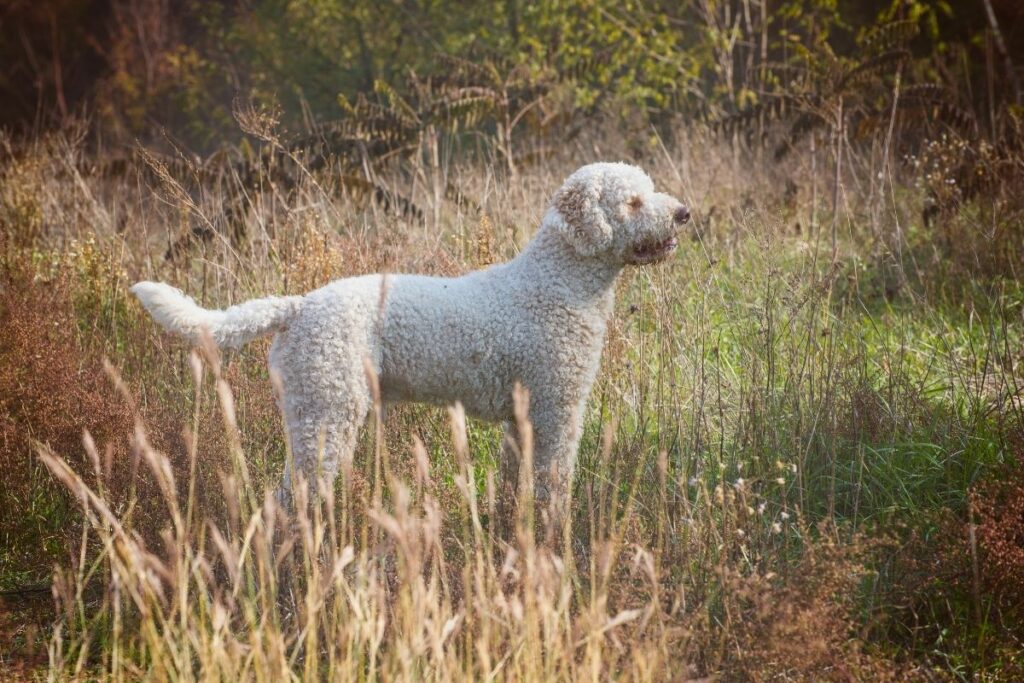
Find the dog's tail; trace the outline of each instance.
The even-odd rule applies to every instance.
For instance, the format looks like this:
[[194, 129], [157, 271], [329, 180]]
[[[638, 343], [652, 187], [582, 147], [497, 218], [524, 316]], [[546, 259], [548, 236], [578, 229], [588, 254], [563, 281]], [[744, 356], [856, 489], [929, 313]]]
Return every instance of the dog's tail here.
[[219, 347], [238, 347], [258, 337], [284, 328], [301, 308], [303, 296], [271, 297], [251, 300], [222, 310], [203, 309], [181, 291], [164, 283], [144, 281], [133, 285], [130, 290], [163, 328], [186, 338], [193, 343], [198, 343], [205, 328]]

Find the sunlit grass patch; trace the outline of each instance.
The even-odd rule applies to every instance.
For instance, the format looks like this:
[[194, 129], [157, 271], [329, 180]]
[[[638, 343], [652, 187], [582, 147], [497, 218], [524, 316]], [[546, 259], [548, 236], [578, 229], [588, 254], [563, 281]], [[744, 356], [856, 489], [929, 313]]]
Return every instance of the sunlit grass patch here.
[[[6, 536], [1, 583], [14, 588], [42, 582], [58, 564], [58, 618], [48, 634], [53, 677], [135, 678], [150, 670], [169, 677], [426, 678], [577, 679], [603, 677], [648, 680], [694, 677], [819, 679], [842, 669], [863, 680], [918, 675], [923, 668], [1008, 670], [1015, 615], [981, 572], [975, 587], [970, 561], [1013, 523], [986, 517], [989, 535], [968, 544], [971, 493], [1013, 467], [1013, 435], [1020, 420], [1020, 289], [1008, 280], [980, 281], [960, 292], [931, 286], [925, 272], [889, 292], [884, 258], [857, 232], [842, 236], [834, 263], [825, 242], [794, 232], [767, 200], [720, 213], [708, 230], [660, 267], [626, 272], [620, 282], [600, 374], [587, 410], [568, 535], [549, 547], [525, 519], [500, 508], [499, 427], [455, 418], [443, 407], [389, 406], [362, 434], [351, 471], [322, 493], [332, 503], [288, 529], [266, 494], [278, 481], [288, 451], [266, 363], [268, 340], [222, 355], [218, 369], [200, 372], [187, 347], [158, 331], [124, 289], [140, 277], [167, 280], [216, 308], [267, 293], [300, 292], [338, 277], [380, 269], [453, 274], [509, 257], [527, 240], [551, 189], [577, 161], [569, 155], [507, 181], [495, 169], [453, 165], [448, 175], [487, 201], [483, 212], [419, 196], [438, 222], [410, 223], [379, 207], [300, 184], [293, 194], [252, 198], [243, 240], [227, 232], [186, 245], [189, 258], [165, 259], [168, 246], [205, 218], [218, 227], [219, 192], [184, 201], [157, 178], [152, 190], [120, 178], [76, 181], [57, 175], [24, 191], [41, 202], [47, 222], [8, 210], [32, 239], [3, 243], [6, 275], [28, 274], [21, 289], [4, 284], [0, 350], [8, 418], [39, 403], [0, 446], [11, 467]], [[693, 189], [725, 207], [740, 201], [694, 170]], [[95, 450], [82, 446], [82, 426], [94, 434]], [[707, 153], [722, 175], [728, 156]], [[949, 593], [934, 589], [947, 577], [957, 578]], [[37, 459], [40, 446], [57, 478]], [[654, 159], [653, 174], [673, 177]], [[78, 202], [75, 214], [53, 208]]]

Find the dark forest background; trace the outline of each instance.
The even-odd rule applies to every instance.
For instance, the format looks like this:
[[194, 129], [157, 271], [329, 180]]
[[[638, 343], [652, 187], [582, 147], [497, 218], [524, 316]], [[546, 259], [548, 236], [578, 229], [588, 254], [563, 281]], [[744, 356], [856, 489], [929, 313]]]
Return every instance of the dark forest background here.
[[[907, 78], [948, 88], [943, 98], [992, 125], [990, 113], [1006, 103], [1021, 105], [1021, 64], [1024, 60], [1024, 5], [1016, 0], [793, 0], [760, 3], [755, 0], [602, 3], [588, 0], [479, 2], [279, 0], [208, 2], [184, 0], [6, 0], [0, 10], [0, 125], [23, 133], [49, 128], [71, 115], [87, 115], [96, 132], [122, 140], [154, 138], [165, 131], [193, 149], [206, 152], [241, 135], [231, 116], [238, 97], [280, 109], [290, 130], [309, 132], [320, 123], [341, 118], [359, 95], [379, 100], [386, 88], [407, 99], [467, 68], [462, 59], [480, 69], [469, 84], [481, 87], [511, 86], [523, 98], [545, 91], [549, 115], [569, 113], [578, 118], [598, 113], [637, 122], [659, 122], [676, 115], [715, 119], [784, 97], [823, 94], [821, 82], [851, 66], [871, 69], [860, 60], [886, 53], [865, 51], [865, 43], [880, 26], [909, 22], [913, 35], [884, 36], [888, 50], [907, 50]], [[880, 62], [890, 71], [902, 61], [902, 54]]]

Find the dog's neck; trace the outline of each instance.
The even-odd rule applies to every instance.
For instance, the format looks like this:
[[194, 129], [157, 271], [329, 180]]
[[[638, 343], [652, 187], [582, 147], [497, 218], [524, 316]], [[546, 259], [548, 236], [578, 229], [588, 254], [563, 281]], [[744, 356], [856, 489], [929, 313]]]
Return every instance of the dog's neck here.
[[[596, 306], [608, 314], [613, 302], [615, 283], [624, 266], [610, 257], [595, 256], [583, 257], [564, 238], [555, 227], [543, 222], [537, 233], [520, 254], [507, 265], [523, 274], [525, 282], [533, 282], [544, 288], [544, 294], [552, 298], [563, 299], [575, 306]], [[550, 273], [557, 273], [557, 280], [552, 282]]]

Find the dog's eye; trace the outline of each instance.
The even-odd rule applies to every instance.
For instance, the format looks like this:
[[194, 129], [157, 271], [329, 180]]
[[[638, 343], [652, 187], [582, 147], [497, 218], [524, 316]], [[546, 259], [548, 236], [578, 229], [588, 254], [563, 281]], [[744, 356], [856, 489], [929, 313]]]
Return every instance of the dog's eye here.
[[643, 205], [643, 199], [638, 195], [632, 197], [626, 202], [628, 206], [632, 209], [640, 209]]

